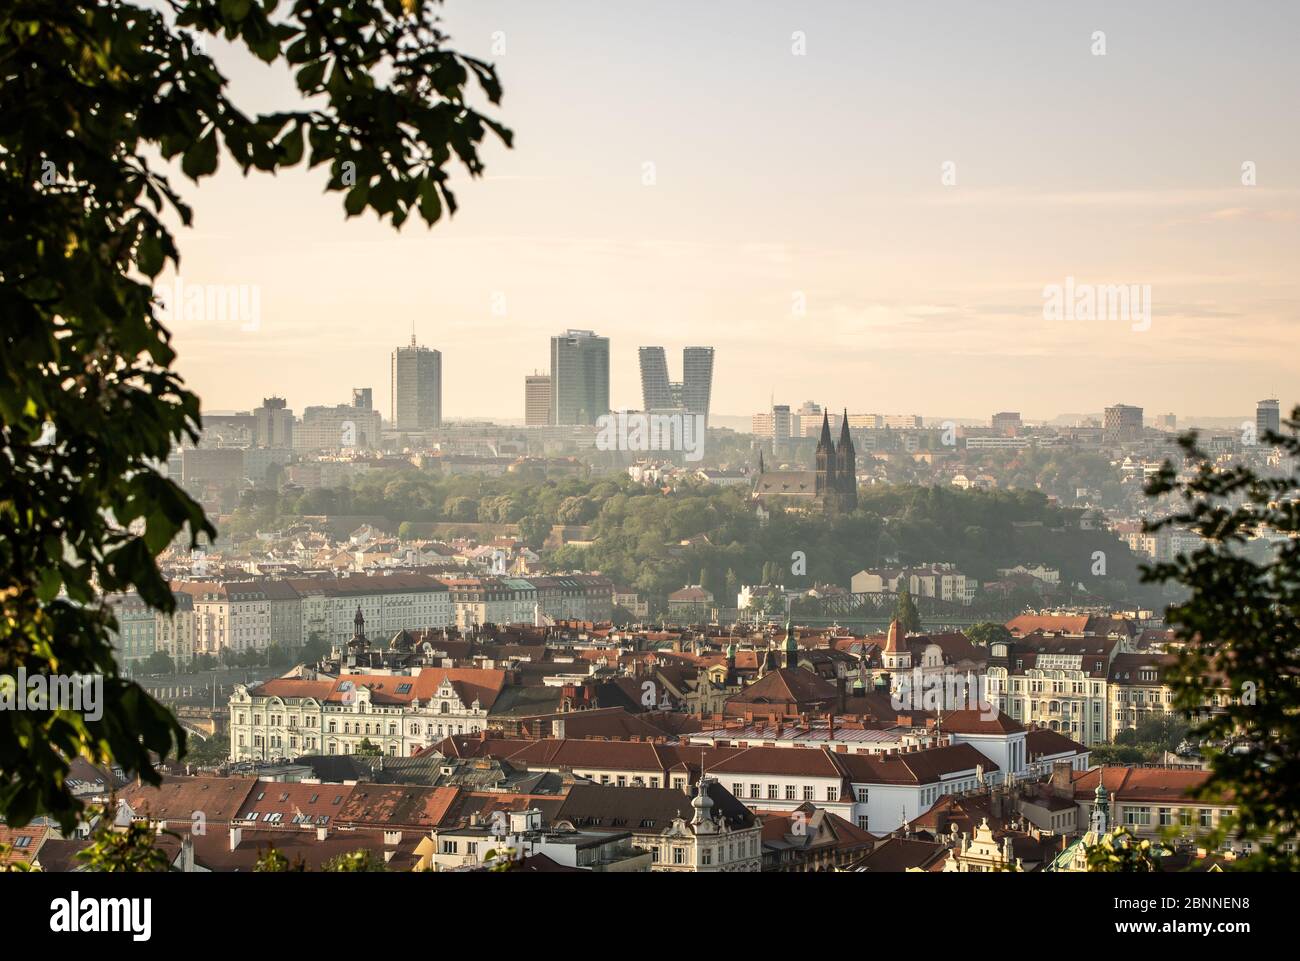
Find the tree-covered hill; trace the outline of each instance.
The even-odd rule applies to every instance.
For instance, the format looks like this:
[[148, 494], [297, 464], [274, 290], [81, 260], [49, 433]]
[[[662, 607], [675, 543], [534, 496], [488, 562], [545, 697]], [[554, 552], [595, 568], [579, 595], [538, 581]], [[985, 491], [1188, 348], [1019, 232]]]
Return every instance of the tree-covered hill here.
[[235, 540], [306, 515], [337, 514], [383, 516], [396, 534], [404, 521], [481, 521], [516, 524], [521, 536], [538, 547], [552, 524], [589, 525], [594, 540], [590, 546], [567, 546], [546, 555], [557, 569], [599, 570], [659, 601], [682, 584], [701, 582], [729, 605], [739, 584], [762, 582], [765, 573], [789, 587], [831, 582], [847, 587], [852, 574], [866, 567], [947, 562], [982, 582], [997, 578], [997, 568], [1040, 563], [1061, 569], [1063, 584], [1083, 583], [1089, 591], [1112, 601], [1141, 599], [1136, 563], [1127, 547], [1107, 532], [1078, 529], [1077, 512], [1055, 508], [1041, 492], [961, 490], [940, 487], [898, 486], [864, 488], [856, 512], [831, 517], [775, 508], [764, 523], [751, 504], [748, 490], [692, 485], [667, 493], [617, 477], [566, 479], [447, 477], [404, 470], [371, 474], [352, 487], [295, 493], [253, 492], [223, 527], [223, 534]]

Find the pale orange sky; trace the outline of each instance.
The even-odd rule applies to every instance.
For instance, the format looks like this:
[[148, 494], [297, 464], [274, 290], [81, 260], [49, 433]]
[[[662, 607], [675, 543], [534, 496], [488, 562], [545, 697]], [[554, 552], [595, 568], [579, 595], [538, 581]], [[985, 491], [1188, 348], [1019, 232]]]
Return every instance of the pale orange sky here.
[[[184, 282], [260, 286], [261, 324], [174, 322], [180, 372], [211, 409], [248, 409], [268, 394], [286, 395], [292, 408], [346, 401], [353, 386], [369, 386], [388, 417], [388, 352], [411, 335], [443, 352], [444, 417], [522, 417], [524, 375], [548, 365], [548, 337], [571, 326], [610, 336], [613, 405], [639, 406], [636, 347], [664, 344], [676, 378], [682, 345], [717, 347], [713, 411], [731, 416], [809, 399], [862, 412], [978, 415], [1008, 409], [1036, 418], [1123, 402], [1183, 414], [1248, 414], [1261, 396], [1296, 401], [1300, 312], [1300, 67], [1289, 47], [1300, 24], [1295, 4], [1098, 3], [1081, 10], [1048, 10], [1038, 3], [890, 5], [721, 2], [448, 1], [443, 16], [457, 46], [497, 62], [506, 96], [496, 115], [516, 132], [516, 150], [488, 146], [486, 179], [455, 178], [461, 212], [429, 231], [413, 221], [400, 235], [369, 217], [344, 221], [340, 195], [324, 195], [325, 169], [243, 177], [231, 165], [199, 188], [175, 175], [196, 210], [196, 228], [179, 234]], [[1046, 321], [1042, 289], [1070, 277], [1079, 283], [1151, 285], [1152, 328], [1136, 332], [1124, 321]], [[291, 80], [214, 41], [209, 49], [249, 111], [292, 104]], [[1257, 185], [1241, 184], [1244, 161], [1256, 164]], [[1091, 54], [1095, 30], [1105, 31], [1106, 56]], [[956, 185], [940, 182], [944, 162], [955, 163]], [[806, 36], [806, 55], [792, 53], [793, 32]], [[642, 185], [644, 163], [655, 164], [656, 185]], [[503, 33], [506, 53], [492, 56], [493, 33]]]

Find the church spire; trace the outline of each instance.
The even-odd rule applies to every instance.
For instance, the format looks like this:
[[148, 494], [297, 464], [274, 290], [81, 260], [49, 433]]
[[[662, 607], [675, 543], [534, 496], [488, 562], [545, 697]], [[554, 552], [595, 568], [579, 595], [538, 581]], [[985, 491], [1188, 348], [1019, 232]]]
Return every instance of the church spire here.
[[832, 450], [834, 449], [830, 431], [828, 416], [828, 411], [824, 411], [823, 422], [818, 448], [826, 448]]
[[837, 488], [836, 455], [829, 424], [828, 413], [824, 411], [821, 435], [816, 450], [816, 466], [815, 493], [828, 500], [833, 500]]
[[835, 456], [835, 463], [837, 483], [837, 505], [841, 510], [850, 511], [855, 509], [857, 504], [856, 454], [849, 430], [847, 408], [844, 410], [839, 444]]

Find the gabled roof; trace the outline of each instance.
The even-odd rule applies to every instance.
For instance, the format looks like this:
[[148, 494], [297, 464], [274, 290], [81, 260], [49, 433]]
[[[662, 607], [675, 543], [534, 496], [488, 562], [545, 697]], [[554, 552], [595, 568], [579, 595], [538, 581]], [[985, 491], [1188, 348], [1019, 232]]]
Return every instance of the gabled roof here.
[[439, 788], [410, 785], [384, 785], [362, 783], [354, 786], [336, 818], [336, 822], [359, 827], [429, 829], [438, 826], [460, 789], [452, 787]]
[[[617, 787], [575, 783], [559, 810], [556, 818], [569, 821], [579, 830], [648, 832], [661, 833], [671, 827], [676, 818], [689, 823], [693, 817], [692, 796], [681, 790], [668, 788]], [[715, 818], [721, 816], [732, 830], [752, 827], [755, 821], [753, 813], [715, 780], [708, 787], [707, 792], [714, 805], [710, 812]]]
[[1027, 759], [1031, 761], [1045, 756], [1088, 753], [1089, 749], [1085, 746], [1058, 732], [1045, 728], [1033, 728], [1028, 731], [1025, 740]]
[[250, 822], [252, 827], [268, 825], [290, 826], [297, 825], [323, 826], [332, 824], [352, 793], [352, 786], [329, 784], [306, 784], [258, 780], [235, 816], [235, 821]]
[[[1123, 801], [1192, 801], [1191, 795], [1206, 783], [1210, 775], [1208, 771], [1156, 768], [1136, 768], [1111, 766], [1093, 768], [1085, 772], [1073, 772], [1072, 785], [1076, 799], [1092, 801], [1100, 777], [1103, 781], [1104, 790]], [[1204, 800], [1199, 803], [1225, 803], [1225, 798]]]
[[156, 821], [167, 820], [181, 820], [189, 822], [196, 812], [202, 812], [209, 824], [227, 822], [234, 818], [247, 801], [258, 781], [250, 778], [224, 777], [198, 777], [164, 776], [160, 785], [155, 787], [136, 782], [124, 789], [119, 795], [135, 815]]
[[927, 871], [938, 870], [948, 857], [949, 849], [942, 843], [909, 838], [891, 837], [879, 844], [868, 854], [854, 864], [855, 870], [871, 873], [900, 873], [912, 869]]
[[839, 695], [838, 687], [810, 671], [800, 668], [780, 668], [767, 674], [727, 700], [727, 706], [753, 704], [777, 704], [817, 702], [827, 702], [828, 707]]
[[982, 711], [972, 709], [945, 711], [939, 718], [939, 727], [942, 732], [974, 735], [983, 734], [1010, 734], [1026, 731], [1025, 727], [1005, 712], [997, 711], [992, 719], [985, 717]]

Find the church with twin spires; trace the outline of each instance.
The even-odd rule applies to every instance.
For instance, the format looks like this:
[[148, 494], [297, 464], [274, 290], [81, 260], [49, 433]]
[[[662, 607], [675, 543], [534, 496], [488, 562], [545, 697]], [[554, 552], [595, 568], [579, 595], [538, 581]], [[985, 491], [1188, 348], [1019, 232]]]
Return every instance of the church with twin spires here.
[[759, 468], [751, 498], [759, 503], [779, 501], [788, 498], [792, 506], [807, 510], [819, 509], [828, 513], [851, 512], [857, 505], [856, 452], [849, 432], [847, 410], [844, 411], [838, 446], [832, 439], [828, 414], [824, 412], [821, 433], [816, 450], [816, 466], [814, 470], [789, 470], [767, 471], [760, 451]]

